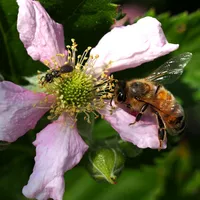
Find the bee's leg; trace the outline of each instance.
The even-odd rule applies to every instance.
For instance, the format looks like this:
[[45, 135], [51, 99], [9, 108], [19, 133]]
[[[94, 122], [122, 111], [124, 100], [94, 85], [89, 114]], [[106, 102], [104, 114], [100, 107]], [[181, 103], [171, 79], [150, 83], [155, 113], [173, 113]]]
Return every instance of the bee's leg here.
[[156, 94], [157, 94], [161, 86], [162, 85], [158, 85], [156, 90], [155, 93]]
[[166, 141], [166, 128], [164, 123], [161, 117], [158, 112], [155, 112], [157, 119], [159, 127], [158, 132], [158, 137], [160, 144], [160, 146], [158, 150], [160, 151], [162, 148], [163, 142]]
[[110, 105], [112, 108], [113, 95], [110, 101]]
[[133, 125], [137, 122], [140, 121], [141, 118], [144, 113], [148, 107], [149, 104], [145, 103], [141, 108], [139, 113], [137, 114], [134, 122], [129, 124], [130, 125], [128, 126]]
[[40, 79], [40, 83], [43, 85], [45, 82], [45, 76], [42, 76]]

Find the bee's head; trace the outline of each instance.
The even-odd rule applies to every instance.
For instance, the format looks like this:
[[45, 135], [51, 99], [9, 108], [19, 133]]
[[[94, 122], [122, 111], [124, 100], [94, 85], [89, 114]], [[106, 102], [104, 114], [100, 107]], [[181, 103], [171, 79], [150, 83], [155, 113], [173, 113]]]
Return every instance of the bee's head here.
[[47, 73], [45, 76], [45, 81], [47, 82], [51, 82], [53, 77], [51, 73]]
[[115, 89], [115, 97], [116, 101], [120, 103], [124, 103], [126, 100], [126, 81], [118, 81], [116, 86]]

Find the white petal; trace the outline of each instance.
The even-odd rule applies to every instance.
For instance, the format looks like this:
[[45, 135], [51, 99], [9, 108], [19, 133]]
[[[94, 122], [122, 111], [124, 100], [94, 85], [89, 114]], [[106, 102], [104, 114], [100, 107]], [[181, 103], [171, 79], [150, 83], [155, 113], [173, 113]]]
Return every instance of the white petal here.
[[[98, 55], [100, 57], [95, 61], [94, 67], [96, 72], [96, 76], [99, 76], [105, 66], [109, 66], [107, 70], [110, 73], [130, 68], [136, 67], [142, 64], [153, 60], [159, 57], [167, 54], [177, 49], [179, 45], [175, 44], [169, 44], [164, 34], [159, 21], [154, 18], [150, 17], [146, 17], [141, 19], [136, 23], [131, 25], [125, 26], [117, 27], [113, 29], [105, 35], [103, 37], [99, 42], [96, 47], [92, 49], [90, 55], [94, 56]], [[90, 59], [88, 62], [90, 63]]]
[[0, 82], [0, 136], [0, 140], [6, 141], [8, 142], [12, 142], [16, 140], [23, 135], [29, 130], [34, 128], [38, 121], [50, 108], [53, 102], [53, 97], [48, 96], [44, 93], [36, 93], [25, 89], [13, 83], [6, 81], [2, 81], [4, 82]]
[[[133, 125], [129, 126], [129, 124], [134, 122], [136, 117], [126, 112], [120, 108], [116, 108], [116, 110], [114, 110], [112, 116], [110, 113], [110, 106], [107, 106], [104, 110], [100, 110], [99, 113], [104, 116], [104, 117], [119, 134], [123, 140], [130, 142], [136, 145], [140, 148], [148, 148], [157, 149], [161, 146], [160, 145], [158, 137], [158, 130], [157, 123], [155, 117], [156, 116], [148, 115], [144, 115], [140, 121]], [[166, 144], [164, 143], [162, 148], [166, 148]]]
[[[56, 56], [56, 54], [63, 54], [67, 55], [67, 51], [65, 50], [64, 37], [63, 28], [61, 24], [57, 23], [53, 20], [51, 18], [45, 10], [38, 1], [30, 0], [17, 0], [19, 7], [18, 17], [17, 24], [17, 28], [20, 35], [20, 38], [24, 45], [27, 50], [28, 54], [32, 57], [33, 60], [39, 60], [42, 62], [48, 61], [51, 62], [51, 58], [54, 57], [55, 61], [57, 62], [58, 66], [62, 66], [66, 60], [66, 57]], [[48, 67], [54, 67], [53, 63], [50, 63]]]

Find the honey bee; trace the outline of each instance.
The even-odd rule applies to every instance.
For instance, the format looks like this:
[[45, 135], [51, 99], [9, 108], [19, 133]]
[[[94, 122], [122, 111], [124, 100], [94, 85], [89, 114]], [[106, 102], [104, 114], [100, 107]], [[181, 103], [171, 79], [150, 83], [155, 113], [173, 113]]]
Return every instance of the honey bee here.
[[49, 83], [53, 82], [53, 79], [56, 78], [60, 77], [61, 75], [62, 74], [72, 72], [74, 68], [70, 64], [66, 64], [62, 66], [61, 65], [60, 69], [53, 69], [44, 76], [42, 77], [43, 81], [42, 80], [42, 85], [45, 83]]
[[125, 107], [131, 111], [135, 111], [139, 114], [137, 114], [134, 122], [129, 125], [132, 125], [140, 121], [140, 120], [147, 109], [155, 114], [157, 119], [158, 127], [158, 137], [160, 144], [159, 151], [162, 147], [162, 143], [166, 140], [166, 135], [167, 131], [170, 135], [176, 135], [183, 131], [185, 127], [185, 118], [184, 111], [182, 107], [176, 100], [172, 93], [167, 90], [162, 84], [169, 84], [173, 82], [178, 79], [183, 72], [184, 68], [190, 60], [192, 56], [192, 53], [186, 52], [175, 57], [169, 60], [162, 65], [146, 78], [139, 79], [135, 79], [128, 81], [117, 81], [114, 91], [114, 100], [116, 105], [120, 107]]

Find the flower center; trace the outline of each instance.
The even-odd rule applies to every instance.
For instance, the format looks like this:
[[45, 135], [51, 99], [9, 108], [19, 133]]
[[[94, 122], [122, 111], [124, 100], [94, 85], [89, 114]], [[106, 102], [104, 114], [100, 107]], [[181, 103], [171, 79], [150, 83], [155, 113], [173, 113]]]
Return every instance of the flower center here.
[[[95, 110], [102, 109], [105, 105], [105, 99], [112, 99], [113, 86], [114, 80], [112, 76], [108, 76], [103, 72], [99, 78], [96, 78], [94, 74], [95, 72], [93, 66], [97, 57], [94, 58], [90, 57], [89, 63], [84, 61], [88, 59], [86, 56], [90, 48], [86, 49], [82, 56], [78, 56], [78, 60], [79, 61], [75, 62], [75, 58], [76, 46], [75, 42], [72, 40], [73, 43], [71, 47], [68, 47], [68, 62], [63, 66], [59, 67], [55, 67], [55, 69], [48, 70], [45, 76], [40, 77], [40, 82], [41, 86], [45, 89], [48, 94], [52, 94], [56, 96], [56, 102], [52, 106], [50, 112], [50, 119], [57, 117], [64, 112], [66, 112], [72, 116], [76, 116], [82, 112], [86, 114], [86, 118], [88, 122], [90, 121], [88, 113], [93, 112], [95, 113]], [[87, 72], [90, 71], [90, 74]]]
[[66, 106], [79, 108], [84, 107], [91, 101], [94, 96], [94, 93], [93, 80], [86, 74], [85, 73], [78, 70], [74, 70], [69, 76], [68, 78], [64, 79], [63, 80], [58, 86], [58, 88], [59, 96], [62, 102], [62, 104]]

